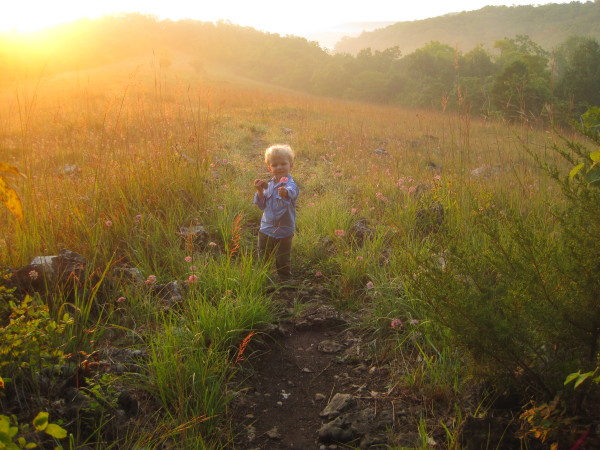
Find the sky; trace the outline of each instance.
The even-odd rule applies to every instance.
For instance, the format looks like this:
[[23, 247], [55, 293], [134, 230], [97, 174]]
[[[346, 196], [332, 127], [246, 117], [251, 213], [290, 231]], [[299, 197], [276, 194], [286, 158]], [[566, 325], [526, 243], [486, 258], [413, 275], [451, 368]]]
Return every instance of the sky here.
[[476, 10], [488, 5], [522, 5], [556, 3], [566, 3], [572, 0], [537, 1], [525, 0], [495, 1], [491, 0], [457, 0], [453, 1], [427, 0], [295, 0], [164, 0], [160, 1], [144, 0], [4, 0], [0, 20], [0, 31], [33, 31], [60, 23], [71, 22], [81, 18], [97, 18], [104, 15], [136, 12], [152, 15], [161, 19], [210, 21], [225, 20], [238, 25], [254, 27], [259, 30], [284, 35], [290, 34], [302, 36], [319, 31], [326, 31], [347, 22], [365, 22], [369, 21], [394, 22], [418, 20], [454, 12]]

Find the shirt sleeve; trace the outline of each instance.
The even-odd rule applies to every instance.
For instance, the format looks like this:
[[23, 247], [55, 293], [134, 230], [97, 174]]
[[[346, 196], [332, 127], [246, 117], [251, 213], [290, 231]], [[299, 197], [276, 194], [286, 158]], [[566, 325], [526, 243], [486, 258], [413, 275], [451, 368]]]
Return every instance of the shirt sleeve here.
[[259, 199], [258, 194], [259, 193], [255, 192], [253, 202], [259, 209], [264, 210], [266, 206], [266, 197], [263, 195], [262, 199]]
[[287, 182], [283, 187], [288, 191], [288, 198], [283, 198], [281, 199], [291, 201], [297, 199], [299, 193], [299, 189], [296, 183], [292, 181], [291, 182]]

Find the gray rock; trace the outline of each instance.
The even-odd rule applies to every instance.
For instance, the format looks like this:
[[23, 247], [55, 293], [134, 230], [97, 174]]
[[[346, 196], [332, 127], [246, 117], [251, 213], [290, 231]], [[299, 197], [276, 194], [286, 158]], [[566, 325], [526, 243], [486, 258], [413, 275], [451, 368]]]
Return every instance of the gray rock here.
[[344, 347], [343, 345], [335, 341], [329, 340], [324, 340], [319, 343], [317, 347], [318, 351], [322, 353], [328, 353], [326, 354], [336, 353], [342, 350]]
[[320, 414], [320, 416], [330, 419], [334, 418], [338, 416], [343, 412], [355, 404], [355, 399], [353, 395], [347, 394], [337, 393], [323, 410]]
[[267, 437], [268, 437], [273, 440], [277, 440], [281, 439], [281, 435], [278, 430], [277, 427], [273, 427], [272, 429], [266, 432]]

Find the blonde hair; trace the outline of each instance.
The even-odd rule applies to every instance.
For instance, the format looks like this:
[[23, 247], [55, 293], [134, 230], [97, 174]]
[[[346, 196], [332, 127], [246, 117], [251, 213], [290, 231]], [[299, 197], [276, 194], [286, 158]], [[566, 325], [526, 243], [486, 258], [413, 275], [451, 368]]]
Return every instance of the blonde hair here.
[[267, 148], [265, 152], [265, 163], [270, 164], [271, 157], [276, 156], [282, 156], [287, 158], [292, 165], [295, 157], [295, 153], [289, 145], [285, 144], [275, 144]]

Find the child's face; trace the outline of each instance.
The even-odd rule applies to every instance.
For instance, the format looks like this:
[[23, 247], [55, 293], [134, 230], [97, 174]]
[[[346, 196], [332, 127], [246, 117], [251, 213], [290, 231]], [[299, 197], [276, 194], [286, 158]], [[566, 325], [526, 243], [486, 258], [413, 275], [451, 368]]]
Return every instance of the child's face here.
[[269, 160], [269, 168], [270, 172], [272, 172], [276, 179], [287, 176], [290, 172], [293, 167], [293, 165], [287, 157], [283, 156], [276, 155], [272, 155]]

